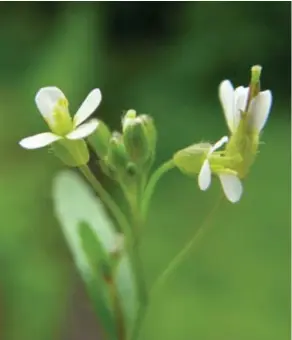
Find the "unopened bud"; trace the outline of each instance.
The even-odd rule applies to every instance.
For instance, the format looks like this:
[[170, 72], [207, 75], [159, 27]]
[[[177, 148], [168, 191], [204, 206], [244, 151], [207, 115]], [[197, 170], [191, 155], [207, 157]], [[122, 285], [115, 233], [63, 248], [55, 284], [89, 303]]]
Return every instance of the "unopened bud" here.
[[136, 119], [137, 115], [136, 111], [132, 109], [131, 109], [129, 110], [128, 110], [122, 120], [122, 124], [123, 132], [125, 132], [126, 128]]
[[110, 167], [111, 168], [119, 172], [124, 172], [126, 168], [128, 161], [128, 156], [123, 142], [123, 138], [121, 134], [115, 131], [109, 141], [108, 153], [107, 158], [107, 162]]
[[111, 137], [111, 133], [109, 129], [106, 124], [102, 121], [101, 122], [99, 119], [97, 128], [94, 133], [90, 135], [87, 139], [90, 145], [93, 149], [100, 159], [102, 159], [106, 156], [108, 152], [109, 142]]
[[157, 138], [155, 126], [153, 120], [150, 116], [146, 115], [142, 115], [136, 116], [136, 112], [133, 110], [129, 110], [126, 114], [123, 120], [123, 124], [124, 140], [125, 147], [132, 161], [140, 165], [144, 165], [151, 159], [154, 157], [156, 145], [156, 138]]

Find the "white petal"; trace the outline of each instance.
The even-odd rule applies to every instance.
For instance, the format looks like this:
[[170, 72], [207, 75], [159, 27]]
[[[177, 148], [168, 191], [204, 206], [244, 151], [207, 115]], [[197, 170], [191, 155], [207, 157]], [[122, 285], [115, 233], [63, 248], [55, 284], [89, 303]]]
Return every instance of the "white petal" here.
[[216, 150], [220, 148], [226, 143], [228, 142], [228, 136], [223, 136], [220, 140], [215, 143], [210, 149], [208, 153], [208, 157], [209, 156]]
[[23, 148], [30, 149], [35, 149], [44, 147], [62, 138], [62, 137], [56, 135], [50, 132], [46, 132], [44, 133], [43, 133], [32, 136], [22, 139], [19, 143]]
[[250, 115], [250, 119], [249, 121], [253, 128], [254, 127], [259, 132], [262, 130], [266, 122], [270, 112], [270, 110], [272, 103], [272, 96], [271, 91], [267, 90], [266, 91], [260, 92], [256, 98], [254, 98], [251, 104]]
[[88, 95], [84, 101], [81, 105], [74, 117], [74, 121], [75, 127], [79, 125], [87, 119], [96, 109], [99, 105], [102, 97], [99, 89], [93, 89]]
[[64, 94], [59, 88], [55, 87], [44, 87], [39, 90], [36, 95], [35, 100], [37, 106], [40, 112], [44, 118], [52, 123], [53, 123], [52, 118], [53, 120], [52, 113], [57, 103], [60, 99], [65, 99], [66, 101], [66, 98]]
[[240, 86], [235, 89], [235, 106], [237, 114], [235, 115], [235, 119], [239, 119], [238, 120], [239, 123], [240, 115], [240, 111], [245, 111], [248, 97], [249, 92], [249, 88], [247, 87]]
[[232, 174], [220, 174], [219, 176], [223, 190], [225, 194], [225, 195], [230, 202], [235, 203], [239, 201], [241, 197], [243, 190], [243, 188], [240, 179], [236, 176]]
[[235, 128], [234, 123], [234, 114], [235, 110], [234, 101], [234, 89], [232, 83], [228, 80], [224, 80], [219, 86], [219, 97], [223, 108], [226, 121], [229, 128], [231, 132], [233, 132]]
[[68, 134], [67, 133], [66, 138], [73, 140], [82, 139], [88, 136], [95, 131], [98, 125], [99, 121], [96, 119], [92, 119], [92, 120], [79, 126], [74, 130]]
[[204, 191], [207, 190], [210, 185], [211, 181], [211, 170], [210, 165], [208, 160], [206, 159], [203, 164], [200, 171], [198, 178], [198, 182], [200, 189]]

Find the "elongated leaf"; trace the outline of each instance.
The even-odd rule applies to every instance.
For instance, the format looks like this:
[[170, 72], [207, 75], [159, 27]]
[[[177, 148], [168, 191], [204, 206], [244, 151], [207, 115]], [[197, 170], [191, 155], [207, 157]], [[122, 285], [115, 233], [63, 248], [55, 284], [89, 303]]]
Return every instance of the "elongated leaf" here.
[[68, 172], [62, 172], [56, 178], [54, 183], [53, 192], [56, 215], [61, 225], [68, 244], [71, 249], [76, 265], [86, 285], [96, 311], [106, 331], [112, 339], [116, 339], [115, 334], [115, 327], [113, 314], [109, 306], [103, 293], [106, 290], [103, 278], [98, 276], [97, 272], [93, 269], [91, 264], [84, 249], [84, 241], [80, 238], [79, 233], [80, 226], [85, 223], [91, 227], [100, 243], [107, 250], [109, 251], [114, 241], [114, 231], [107, 217], [101, 204], [93, 195], [85, 184], [76, 174]]
[[116, 282], [120, 299], [121, 307], [124, 312], [125, 321], [127, 325], [127, 331], [128, 337], [130, 340], [136, 318], [137, 312], [138, 311], [137, 294], [135, 282], [135, 278], [133, 276], [130, 265], [129, 261], [129, 257], [125, 255], [121, 260], [117, 268], [116, 275]]
[[[116, 333], [117, 308], [117, 300], [122, 314], [117, 316], [122, 323], [126, 333], [126, 339], [130, 336], [132, 330], [138, 307], [136, 293], [136, 285], [130, 264], [127, 254], [124, 254], [114, 270], [111, 266], [111, 251], [115, 248], [116, 236], [115, 230], [105, 211], [101, 202], [93, 193], [80, 176], [69, 171], [63, 171], [56, 178], [54, 183], [53, 192], [56, 215], [62, 227], [65, 236], [74, 258], [77, 267], [85, 283], [97, 313], [110, 339], [115, 340], [120, 338]], [[113, 287], [108, 285], [107, 278], [107, 274], [111, 275], [116, 293], [116, 300], [113, 300]]]

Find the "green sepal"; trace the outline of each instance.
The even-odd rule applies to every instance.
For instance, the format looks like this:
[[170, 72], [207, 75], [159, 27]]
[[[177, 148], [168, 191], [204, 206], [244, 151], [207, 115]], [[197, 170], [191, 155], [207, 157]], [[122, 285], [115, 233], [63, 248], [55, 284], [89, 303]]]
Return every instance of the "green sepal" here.
[[90, 157], [89, 153], [88, 148], [84, 140], [72, 140], [62, 139], [54, 143], [53, 143], [51, 147], [54, 154], [66, 165], [70, 167], [78, 167], [84, 165], [88, 163]]
[[203, 163], [206, 157], [206, 155], [212, 145], [208, 143], [199, 143], [190, 146], [175, 153], [173, 157], [174, 163], [179, 170], [184, 173], [190, 175], [196, 175], [199, 173]]
[[109, 129], [106, 124], [102, 121], [98, 120], [98, 126], [94, 133], [90, 135], [87, 139], [90, 145], [93, 149], [99, 158], [102, 159], [107, 156], [110, 138], [111, 138], [111, 133]]
[[127, 166], [127, 164], [129, 160], [123, 141], [123, 137], [120, 133], [116, 132], [114, 132], [109, 142], [109, 145], [107, 158], [107, 162], [110, 168], [115, 169], [118, 173], [123, 172], [124, 172]]
[[129, 160], [129, 157], [125, 148], [123, 141], [123, 137], [120, 133], [114, 132], [109, 144], [108, 156], [104, 160], [101, 164], [103, 171], [113, 179], [117, 181], [123, 187], [127, 187], [129, 191], [136, 186], [137, 178], [137, 174], [138, 170], [135, 164]]

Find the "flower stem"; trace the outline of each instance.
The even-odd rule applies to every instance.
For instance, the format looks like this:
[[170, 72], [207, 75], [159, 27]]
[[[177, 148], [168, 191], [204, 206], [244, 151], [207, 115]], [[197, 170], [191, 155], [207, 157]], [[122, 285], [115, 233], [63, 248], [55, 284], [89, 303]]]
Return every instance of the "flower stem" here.
[[[126, 242], [128, 252], [138, 287], [138, 293], [141, 306], [147, 306], [148, 294], [144, 281], [142, 273], [142, 268], [141, 261], [136, 244], [133, 230], [131, 228], [129, 223], [123, 213], [115, 202], [108, 193], [98, 181], [92, 173], [87, 165], [84, 165], [79, 168], [82, 173], [92, 186], [106, 206], [108, 207], [117, 221], [123, 232], [125, 236], [127, 243]], [[140, 323], [141, 315], [141, 307], [140, 308], [137, 318], [136, 322], [137, 328]], [[132, 213], [136, 214], [135, 220], [139, 220], [139, 209], [133, 209]]]
[[[134, 226], [138, 232], [140, 231], [143, 226], [148, 209], [150, 201], [156, 185], [158, 181], [164, 173], [173, 168], [174, 164], [172, 160], [163, 163], [152, 175], [146, 187], [144, 192], [142, 192], [142, 196], [137, 195], [137, 201], [132, 203], [132, 212], [134, 220]], [[140, 305], [135, 322], [133, 333], [130, 340], [137, 340], [140, 332], [142, 323], [144, 318], [147, 311], [149, 301], [148, 297], [148, 293], [146, 290], [146, 298], [143, 304]], [[138, 261], [140, 261], [139, 250], [138, 242], [134, 246], [136, 250]], [[137, 236], [137, 241], [139, 241], [138, 238]], [[145, 290], [147, 288], [144, 286]]]
[[149, 204], [156, 185], [158, 181], [164, 173], [165, 173], [175, 167], [173, 160], [169, 160], [161, 165], [152, 175], [148, 183], [144, 192], [141, 208], [141, 215], [144, 220], [148, 211]]
[[137, 186], [134, 194], [130, 195], [130, 196], [125, 193], [127, 197], [130, 207], [131, 212], [134, 235], [133, 253], [138, 267], [139, 273], [139, 279], [141, 280], [139, 284], [140, 292], [140, 303], [137, 312], [136, 318], [135, 318], [133, 331], [130, 338], [132, 340], [137, 340], [148, 304], [148, 292], [147, 287], [145, 283], [145, 278], [143, 272], [143, 263], [140, 255], [139, 242], [139, 233], [143, 225], [143, 220], [141, 214], [141, 205], [142, 183], [143, 177], [137, 182]]
[[182, 262], [186, 257], [192, 249], [195, 244], [206, 231], [209, 223], [214, 214], [217, 210], [222, 200], [221, 194], [219, 198], [215, 204], [210, 212], [196, 231], [196, 232], [189, 242], [188, 241], [183, 248], [174, 258], [168, 265], [166, 268], [158, 278], [154, 284], [150, 292], [151, 296], [160, 288], [172, 273]]
[[95, 177], [87, 165], [84, 165], [79, 167], [80, 170], [84, 176], [92, 186], [101, 199], [111, 212], [119, 225], [127, 240], [130, 244], [132, 244], [133, 238], [132, 233], [129, 222], [127, 220], [125, 216], [118, 206], [109, 194]]

